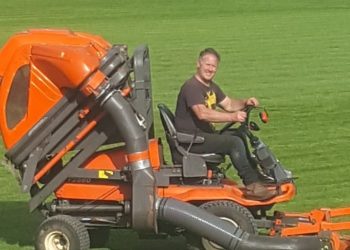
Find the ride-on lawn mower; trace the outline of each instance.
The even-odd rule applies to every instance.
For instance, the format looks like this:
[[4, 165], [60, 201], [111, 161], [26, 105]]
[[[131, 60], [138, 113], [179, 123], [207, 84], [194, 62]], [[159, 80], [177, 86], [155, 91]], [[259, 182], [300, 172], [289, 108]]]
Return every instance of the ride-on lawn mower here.
[[[200, 249], [333, 249], [342, 250], [350, 248], [349, 241], [333, 231], [350, 228], [350, 223], [331, 223], [331, 217], [350, 214], [350, 209], [316, 210], [308, 214], [267, 213], [276, 203], [288, 201], [295, 195], [295, 187], [291, 173], [284, 168], [264, 143], [251, 132], [259, 129], [257, 123], [248, 120], [232, 130], [249, 141], [252, 151], [252, 160], [256, 161], [262, 177], [271, 187], [278, 189], [278, 195], [268, 200], [259, 201], [247, 199], [244, 188], [226, 178], [219, 166], [224, 160], [220, 154], [190, 154], [189, 147], [195, 143], [203, 143], [203, 137], [177, 132], [174, 126], [172, 113], [163, 103], [158, 106], [171, 153], [173, 164], [168, 164], [163, 160], [162, 143], [154, 136], [151, 80], [149, 52], [146, 46], [139, 46], [130, 58], [125, 45], [111, 45], [98, 36], [64, 30], [30, 30], [15, 35], [5, 44], [0, 52], [0, 126], [7, 157], [19, 174], [22, 191], [30, 194], [29, 211], [39, 210], [46, 218], [39, 227], [35, 242], [36, 249], [87, 249], [105, 244], [110, 229], [129, 228], [138, 232], [140, 236], [156, 237], [182, 233], [187, 237], [190, 247]], [[261, 120], [266, 121], [265, 113], [261, 113]], [[231, 129], [232, 124], [228, 124], [223, 130]]]

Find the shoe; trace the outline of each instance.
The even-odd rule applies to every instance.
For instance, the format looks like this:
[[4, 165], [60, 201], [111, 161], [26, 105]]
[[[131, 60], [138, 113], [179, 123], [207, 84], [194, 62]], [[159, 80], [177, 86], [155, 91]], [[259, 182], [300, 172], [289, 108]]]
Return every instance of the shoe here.
[[259, 179], [262, 183], [271, 184], [275, 183], [275, 179], [272, 177], [266, 174], [261, 170], [260, 169], [256, 172], [258, 172], [258, 177]]
[[272, 198], [276, 196], [278, 193], [276, 189], [269, 189], [265, 186], [260, 183], [256, 182], [257, 183], [254, 183], [247, 185], [244, 192], [244, 196], [248, 199], [250, 199], [260, 201], [267, 200]]

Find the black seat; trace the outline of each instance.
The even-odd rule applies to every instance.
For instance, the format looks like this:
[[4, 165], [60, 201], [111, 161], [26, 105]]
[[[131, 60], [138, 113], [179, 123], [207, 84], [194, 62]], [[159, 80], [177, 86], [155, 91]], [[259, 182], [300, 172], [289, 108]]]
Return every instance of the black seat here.
[[174, 116], [168, 107], [164, 104], [160, 103], [158, 107], [160, 114], [161, 121], [165, 132], [166, 138], [170, 148], [172, 160], [174, 164], [182, 164], [184, 169], [184, 177], [192, 177], [205, 176], [207, 173], [207, 167], [215, 167], [224, 161], [224, 157], [222, 155], [211, 153], [201, 154], [191, 153], [190, 151], [192, 144], [197, 143], [204, 143], [204, 138], [193, 134], [189, 134], [176, 131], [174, 123]]

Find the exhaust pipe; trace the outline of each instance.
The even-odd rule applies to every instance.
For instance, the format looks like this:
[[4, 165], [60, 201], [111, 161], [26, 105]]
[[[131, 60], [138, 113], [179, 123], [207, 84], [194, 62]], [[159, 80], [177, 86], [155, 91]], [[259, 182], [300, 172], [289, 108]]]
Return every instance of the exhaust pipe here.
[[309, 250], [331, 249], [330, 246], [326, 247], [320, 238], [316, 236], [294, 237], [273, 237], [253, 235], [243, 231], [236, 226], [226, 221], [222, 220], [218, 217], [206, 211], [188, 203], [169, 198], [162, 198], [157, 200], [156, 206], [158, 219], [169, 222], [175, 225], [182, 227], [219, 245], [225, 249], [234, 250]]
[[119, 92], [116, 92], [111, 95], [107, 95], [106, 99], [102, 102], [102, 107], [111, 117], [120, 134], [125, 142], [127, 155], [131, 155], [146, 152], [147, 156], [142, 159], [132, 161], [128, 164], [131, 166], [132, 178], [132, 225], [135, 230], [144, 231], [156, 231], [156, 217], [154, 213], [155, 209], [155, 178], [148, 157], [148, 144], [146, 134], [140, 126], [130, 105]]

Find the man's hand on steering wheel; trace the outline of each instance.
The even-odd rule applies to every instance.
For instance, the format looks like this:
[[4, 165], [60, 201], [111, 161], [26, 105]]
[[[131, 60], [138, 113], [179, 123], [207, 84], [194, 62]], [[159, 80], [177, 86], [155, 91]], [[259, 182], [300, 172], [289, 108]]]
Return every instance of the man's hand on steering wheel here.
[[251, 97], [245, 100], [245, 106], [243, 110], [234, 112], [232, 114], [232, 121], [225, 124], [223, 128], [219, 131], [220, 134], [224, 132], [234, 125], [236, 122], [240, 122], [241, 124], [245, 123], [248, 115], [247, 113], [249, 113], [253, 107], [257, 107], [259, 106], [259, 102], [255, 97]]
[[246, 98], [245, 105], [248, 106], [252, 106], [256, 107], [259, 106], [259, 102], [255, 97], [251, 97], [247, 99]]
[[243, 122], [245, 121], [247, 117], [247, 113], [244, 111], [238, 111], [231, 113], [232, 121], [233, 122]]
[[242, 123], [246, 121], [247, 117], [247, 113], [244, 111], [238, 111], [231, 113], [231, 115], [232, 121], [225, 124], [224, 127], [220, 129], [219, 134], [221, 134], [227, 130], [231, 127], [237, 122], [238, 122]]

